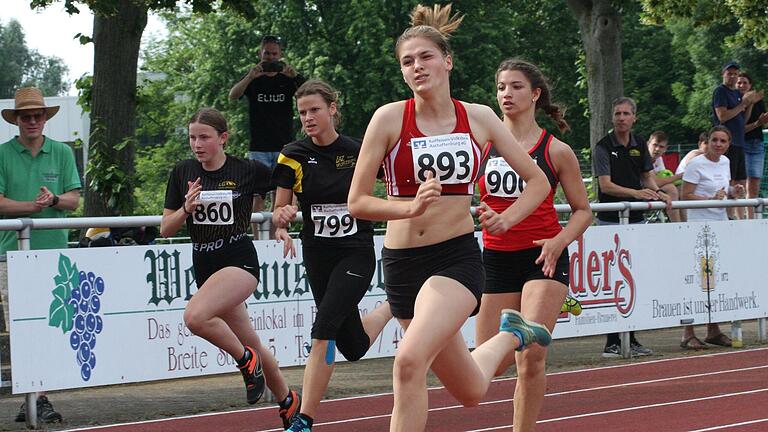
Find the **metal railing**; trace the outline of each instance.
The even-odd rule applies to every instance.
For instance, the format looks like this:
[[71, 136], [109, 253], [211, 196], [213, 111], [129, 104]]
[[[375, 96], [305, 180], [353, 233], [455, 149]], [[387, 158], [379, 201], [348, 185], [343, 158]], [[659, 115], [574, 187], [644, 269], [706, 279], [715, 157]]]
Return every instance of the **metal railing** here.
[[[84, 217], [62, 218], [25, 218], [0, 220], [0, 230], [17, 232], [19, 250], [30, 250], [30, 234], [32, 229], [79, 229], [95, 227], [107, 227], [111, 228], [122, 227], [160, 226], [162, 216], [121, 216], [119, 217]], [[685, 201], [674, 201], [671, 208], [680, 209], [746, 207], [754, 207], [756, 216], [760, 218], [768, 201], [765, 197], [753, 199]], [[658, 201], [646, 202], [632, 202], [627, 201], [612, 203], [590, 203], [592, 212], [619, 212], [619, 224], [629, 224], [629, 215], [631, 211], [645, 211], [662, 210], [666, 208], [666, 204]], [[271, 226], [271, 212], [252, 213], [251, 222], [259, 224], [260, 238], [268, 238]], [[33, 393], [26, 395], [27, 426], [36, 428], [38, 423], [36, 408], [37, 395]], [[620, 337], [623, 357], [630, 358], [629, 332], [621, 332]], [[766, 318], [759, 318], [758, 323], [758, 337], [761, 342], [766, 341]], [[559, 213], [568, 213], [572, 210], [568, 204], [557, 204], [554, 209]], [[475, 216], [476, 207], [472, 207], [470, 211]], [[733, 326], [740, 328], [740, 322], [734, 322]], [[300, 211], [296, 221], [302, 221]], [[0, 261], [5, 257], [0, 255]]]

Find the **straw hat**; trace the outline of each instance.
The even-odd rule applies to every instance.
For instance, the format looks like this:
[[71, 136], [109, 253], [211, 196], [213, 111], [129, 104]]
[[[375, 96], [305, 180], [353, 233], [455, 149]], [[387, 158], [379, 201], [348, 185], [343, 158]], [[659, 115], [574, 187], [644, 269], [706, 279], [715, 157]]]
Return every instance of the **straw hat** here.
[[18, 111], [36, 109], [45, 109], [46, 113], [46, 120], [52, 118], [59, 110], [59, 106], [46, 106], [42, 93], [38, 88], [32, 87], [18, 89], [15, 94], [15, 109], [3, 109], [1, 114], [2, 114], [3, 119], [12, 124], [17, 125], [17, 117]]

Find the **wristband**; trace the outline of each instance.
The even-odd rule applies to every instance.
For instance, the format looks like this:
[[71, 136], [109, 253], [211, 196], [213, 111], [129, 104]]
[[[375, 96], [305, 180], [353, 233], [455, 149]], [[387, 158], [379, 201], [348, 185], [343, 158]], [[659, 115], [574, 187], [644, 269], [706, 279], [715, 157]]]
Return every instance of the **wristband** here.
[[60, 197], [56, 195], [53, 196], [52, 202], [49, 206], [49, 207], [53, 207], [57, 205], [59, 203], [60, 199]]
[[666, 193], [661, 189], [657, 189], [656, 192], [657, 193]]
[[186, 214], [191, 215], [193, 214], [193, 212], [189, 212], [186, 210], [186, 206], [183, 206], [183, 209]]

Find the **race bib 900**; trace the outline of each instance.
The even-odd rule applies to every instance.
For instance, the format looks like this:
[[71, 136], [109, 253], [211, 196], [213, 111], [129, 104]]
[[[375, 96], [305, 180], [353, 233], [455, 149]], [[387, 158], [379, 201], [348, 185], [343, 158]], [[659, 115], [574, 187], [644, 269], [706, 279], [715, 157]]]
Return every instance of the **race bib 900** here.
[[233, 210], [233, 195], [231, 190], [215, 190], [213, 191], [202, 191], [198, 199], [201, 203], [196, 208], [193, 214], [193, 223], [203, 225], [229, 225], [234, 223]]
[[436, 179], [442, 184], [452, 184], [467, 183], [471, 181], [471, 176], [474, 171], [473, 145], [469, 133], [456, 133], [445, 135], [417, 138], [411, 140], [414, 173], [416, 182], [421, 183], [425, 182], [427, 173], [431, 171]]
[[520, 196], [525, 186], [525, 181], [518, 176], [518, 175], [508, 164], [502, 157], [496, 157], [488, 160], [485, 172], [485, 182], [489, 195], [507, 198], [516, 198]]
[[317, 204], [311, 206], [311, 216], [314, 226], [314, 236], [319, 237], [338, 238], [352, 235], [357, 232], [357, 228], [356, 219], [350, 215], [346, 204]]

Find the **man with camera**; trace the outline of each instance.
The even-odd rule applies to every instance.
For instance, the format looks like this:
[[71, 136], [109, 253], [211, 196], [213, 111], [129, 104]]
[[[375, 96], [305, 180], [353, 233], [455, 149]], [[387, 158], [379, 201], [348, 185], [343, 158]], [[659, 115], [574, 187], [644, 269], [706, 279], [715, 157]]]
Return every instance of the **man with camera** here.
[[[234, 100], [245, 96], [249, 103], [249, 123], [250, 135], [249, 158], [261, 162], [273, 171], [280, 151], [284, 145], [294, 140], [293, 123], [293, 97], [296, 90], [305, 80], [293, 67], [282, 60], [282, 42], [277, 36], [264, 36], [261, 41], [260, 60], [242, 79], [233, 86], [229, 93], [229, 99]], [[254, 212], [262, 211], [264, 207], [264, 197], [256, 196], [254, 200]], [[254, 226], [254, 238], [259, 238], [256, 226]]]

